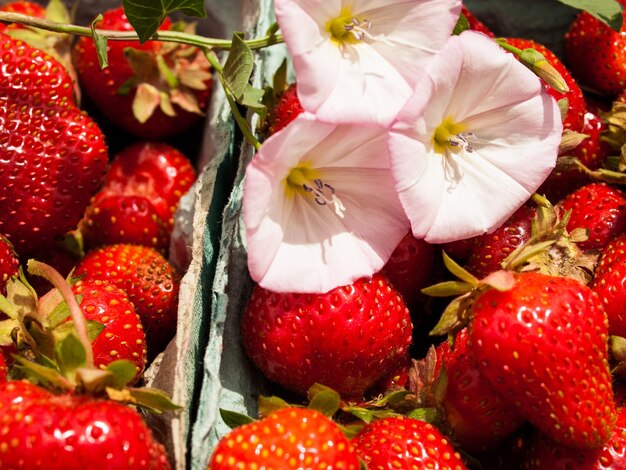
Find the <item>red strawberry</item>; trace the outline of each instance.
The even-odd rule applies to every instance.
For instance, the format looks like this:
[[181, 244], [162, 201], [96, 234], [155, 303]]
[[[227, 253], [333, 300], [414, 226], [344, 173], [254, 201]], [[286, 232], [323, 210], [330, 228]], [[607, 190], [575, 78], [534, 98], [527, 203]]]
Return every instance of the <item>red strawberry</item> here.
[[568, 110], [563, 123], [564, 129], [570, 129], [577, 132], [581, 131], [583, 127], [586, 107], [582, 91], [570, 73], [553, 52], [541, 44], [529, 39], [515, 38], [506, 38], [507, 43], [522, 50], [529, 48], [533, 48], [542, 54], [548, 62], [551, 65], [560, 73], [569, 88], [568, 92], [562, 93], [547, 85], [546, 89], [549, 94], [557, 100], [567, 99], [568, 103]]
[[611, 436], [615, 421], [615, 408], [608, 364], [607, 340], [608, 336], [606, 316], [597, 295], [583, 284], [570, 278], [554, 277], [532, 272], [515, 274], [515, 284], [511, 289], [502, 291], [494, 289], [485, 291], [475, 299], [470, 327], [470, 338], [480, 372], [503, 397], [535, 426], [553, 439], [566, 445], [581, 448], [601, 448]]
[[5, 360], [3, 351], [0, 348], [0, 383], [6, 381], [8, 372], [7, 366]]
[[438, 469], [461, 470], [466, 468], [459, 454], [444, 435], [431, 424], [415, 419], [403, 417], [391, 417], [377, 420], [365, 426], [353, 440], [358, 455], [366, 464], [368, 469]]
[[151, 248], [139, 245], [119, 244], [102, 247], [88, 253], [76, 267], [75, 275], [84, 275], [84, 281], [99, 280], [111, 282], [125, 292], [140, 318], [145, 331], [149, 355], [153, 358], [156, 354], [163, 351], [176, 332], [178, 297], [180, 276], [161, 254]]
[[92, 248], [104, 245], [120, 243], [134, 243], [153, 247], [164, 253], [169, 245], [169, 233], [167, 225], [158, 215], [155, 208], [148, 199], [142, 196], [120, 195], [106, 195], [100, 192], [91, 202], [80, 225], [80, 229], [86, 246]]
[[0, 234], [0, 294], [6, 294], [6, 285], [7, 281], [10, 277], [18, 274], [19, 261], [9, 241]]
[[258, 286], [254, 290], [242, 319], [243, 344], [248, 355], [267, 377], [291, 390], [303, 393], [316, 382], [331, 387], [344, 396], [358, 398], [378, 380], [404, 363], [411, 338], [411, 322], [409, 313], [400, 295], [382, 275], [375, 275], [371, 280], [361, 279], [352, 284], [334, 289], [325, 294], [309, 294], [275, 293]]
[[[73, 52], [73, 59], [84, 92], [110, 121], [121, 128], [143, 138], [160, 139], [182, 132], [199, 120], [207, 108], [211, 87], [211, 77], [209, 64], [201, 50], [182, 45], [147, 40], [142, 46], [136, 41], [110, 41], [108, 45], [109, 68], [100, 70], [95, 47], [92, 37], [80, 37]], [[97, 24], [100, 29], [131, 31], [131, 27], [122, 7], [104, 12], [102, 21]], [[168, 31], [173, 25], [167, 18], [159, 29]], [[164, 67], [169, 70], [163, 75]]]
[[137, 370], [137, 380], [146, 365], [146, 352], [145, 335], [139, 318], [125, 293], [117, 287], [107, 282], [95, 280], [96, 281], [80, 281], [73, 286], [74, 294], [83, 296], [80, 305], [86, 319], [96, 321], [106, 326], [99, 335], [92, 343], [94, 362], [95, 366], [102, 368], [115, 360], [126, 359], [132, 362]]
[[594, 183], [582, 187], [572, 193], [563, 200], [562, 205], [564, 210], [573, 210], [567, 228], [570, 232], [577, 228], [584, 228], [589, 230], [589, 239], [578, 244], [583, 250], [593, 249], [602, 250], [612, 238], [626, 231], [626, 194], [620, 190], [602, 183]]
[[494, 447], [501, 443], [526, 421], [499, 393], [497, 393], [483, 377], [479, 370], [470, 344], [467, 329], [463, 329], [456, 336], [453, 350], [447, 340], [436, 347], [437, 358], [435, 376], [439, 375], [442, 365], [445, 369], [447, 378], [445, 392], [440, 404], [445, 416], [445, 425], [457, 445], [469, 452], [481, 452]]
[[483, 33], [490, 37], [495, 37], [494, 33], [482, 22], [463, 5], [462, 8], [462, 14], [467, 18], [469, 25], [470, 29], [476, 31]]
[[626, 235], [621, 235], [609, 243], [602, 252], [591, 286], [601, 300], [609, 321], [609, 334], [626, 337], [626, 291], [624, 288], [624, 282], [626, 282], [626, 257], [624, 254], [624, 248], [626, 244]]
[[35, 252], [50, 246], [55, 238], [60, 237], [76, 226], [99, 183], [107, 163], [107, 151], [101, 132], [95, 124], [75, 106], [72, 100], [72, 81], [60, 64], [45, 53], [32, 48], [21, 41], [0, 34], [0, 120], [0, 176], [4, 183], [0, 189], [0, 232], [8, 237], [20, 255]]
[[303, 408], [283, 408], [269, 414], [266, 418], [236, 428], [221, 439], [216, 448], [209, 464], [209, 470], [224, 470], [236, 468], [272, 468], [284, 470], [295, 469], [327, 469], [358, 470], [359, 464], [354, 448], [336, 424], [317, 411]]
[[473, 238], [464, 239], [445, 243], [440, 245], [444, 252], [452, 258], [457, 262], [462, 263], [466, 261], [469, 257], [474, 247], [474, 242], [477, 237], [471, 237]]
[[269, 117], [269, 135], [273, 135], [287, 125], [301, 113], [303, 112], [303, 109], [297, 95], [297, 84], [293, 83], [286, 88], [279, 96], [278, 102], [276, 104]]
[[123, 468], [162, 470], [170, 468], [163, 446], [156, 441], [147, 425], [138, 413], [129, 407], [111, 401], [94, 399], [89, 397], [69, 394], [55, 395], [27, 382], [0, 382], [0, 409], [2, 409], [3, 425], [10, 432], [0, 433], [0, 457], [3, 467], [28, 469], [45, 468], [50, 470], [74, 468], [92, 469]]
[[[27, 1], [14, 1], [16, 2], [11, 2], [4, 5], [0, 6], [0, 11], [17, 13], [39, 18], [44, 18], [46, 12], [44, 7], [38, 3]], [[24, 26], [16, 23], [8, 24], [0, 23], [0, 32], [6, 32], [7, 30], [18, 29], [26, 29]]]
[[383, 268], [383, 272], [392, 284], [402, 295], [407, 305], [414, 305], [422, 296], [420, 290], [431, 283], [432, 272], [435, 261], [436, 247], [422, 240], [417, 239], [409, 232], [400, 242]]
[[[581, 12], [571, 26], [565, 37], [565, 47], [567, 62], [574, 76], [585, 85], [607, 95], [616, 96], [624, 89], [624, 77], [626, 73], [626, 35], [626, 21], [619, 34], [605, 24], [586, 12]], [[625, 0], [619, 0], [622, 6], [626, 6]]]
[[[34, 254], [32, 258], [45, 263], [51, 266], [61, 274], [66, 279], [78, 261], [78, 255], [71, 252], [60, 246], [51, 246], [47, 250]], [[53, 288], [52, 284], [44, 278], [39, 276], [31, 276], [28, 280], [30, 284], [35, 290], [40, 297], [44, 295]]]
[[534, 209], [528, 206], [522, 206], [501, 226], [493, 232], [479, 236], [474, 238], [473, 247], [470, 256], [466, 265], [466, 269], [476, 276], [480, 278], [484, 277], [491, 273], [502, 269], [502, 263], [506, 257], [530, 238], [532, 221], [535, 213]]

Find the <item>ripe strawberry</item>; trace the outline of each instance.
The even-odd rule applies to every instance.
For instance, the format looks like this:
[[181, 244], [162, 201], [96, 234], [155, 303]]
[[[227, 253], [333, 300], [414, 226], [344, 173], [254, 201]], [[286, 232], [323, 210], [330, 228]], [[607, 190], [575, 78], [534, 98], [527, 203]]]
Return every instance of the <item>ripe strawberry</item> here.
[[466, 265], [466, 269], [476, 276], [480, 278], [484, 277], [491, 273], [502, 269], [502, 263], [506, 257], [530, 238], [532, 222], [535, 213], [534, 209], [528, 206], [522, 206], [501, 226], [493, 232], [475, 237], [472, 250]]
[[0, 349], [0, 383], [6, 381], [7, 379], [8, 370], [2, 349]]
[[80, 229], [86, 246], [90, 248], [117, 243], [134, 243], [153, 247], [161, 252], [165, 252], [169, 245], [169, 234], [167, 224], [158, 215], [155, 208], [148, 199], [142, 196], [120, 195], [106, 195], [100, 192], [91, 202], [80, 225]]
[[435, 377], [439, 376], [441, 368], [445, 368], [447, 378], [445, 392], [439, 404], [445, 416], [445, 429], [449, 430], [449, 435], [454, 438], [455, 443], [468, 452], [481, 452], [499, 445], [526, 421], [500, 394], [496, 392], [481, 374], [477, 366], [466, 327], [456, 335], [453, 350], [447, 340], [436, 347], [436, 358]]
[[51, 470], [74, 468], [94, 469], [123, 468], [162, 470], [170, 468], [163, 446], [156, 441], [142, 417], [131, 408], [111, 401], [95, 399], [85, 396], [67, 394], [55, 395], [35, 385], [22, 381], [0, 383], [0, 409], [2, 409], [3, 425], [8, 432], [0, 433], [0, 460], [5, 468], [24, 469], [46, 468]]
[[277, 102], [269, 117], [269, 136], [274, 134], [286, 126], [300, 114], [303, 110], [297, 94], [297, 83], [292, 83], [280, 94]]
[[95, 280], [108, 281], [124, 291], [133, 305], [141, 320], [146, 336], [148, 353], [151, 358], [163, 351], [176, 332], [178, 297], [180, 276], [161, 254], [155, 250], [145, 246], [124, 244], [106, 246], [88, 253], [76, 267], [75, 275], [84, 275], [84, 281]]
[[471, 30], [477, 31], [487, 35], [488, 36], [494, 38], [495, 36], [493, 32], [482, 22], [472, 13], [467, 9], [464, 4], [462, 7], [462, 13], [467, 19]]
[[[626, 38], [623, 33], [626, 32], [626, 21], [619, 34], [605, 24], [586, 12], [581, 12], [571, 26], [565, 37], [565, 50], [568, 65], [575, 77], [585, 85], [601, 93], [616, 97], [625, 88], [624, 77], [626, 73]], [[626, 1], [618, 0], [625, 7]]]
[[94, 320], [106, 326], [92, 344], [94, 363], [96, 367], [104, 368], [111, 362], [121, 359], [126, 359], [132, 362], [137, 370], [136, 381], [146, 365], [146, 355], [145, 334], [139, 318], [125, 293], [117, 287], [107, 282], [96, 280], [92, 281], [80, 281], [73, 286], [74, 294], [83, 296], [80, 305], [87, 320]]
[[0, 234], [0, 294], [6, 294], [6, 285], [7, 281], [10, 277], [18, 274], [19, 261], [9, 241]]
[[558, 101], [562, 99], [567, 99], [568, 103], [568, 109], [563, 124], [564, 129], [570, 129], [577, 132], [582, 130], [584, 123], [584, 116], [586, 107], [582, 91], [570, 73], [553, 52], [541, 44], [529, 39], [515, 38], [506, 38], [507, 43], [522, 50], [529, 48], [533, 48], [542, 54], [548, 62], [551, 65], [560, 73], [569, 88], [569, 92], [561, 93], [550, 86], [546, 85], [547, 92]]
[[592, 290], [596, 292], [602, 303], [608, 318], [609, 326], [609, 334], [626, 337], [626, 292], [623, 286], [626, 279], [626, 258], [624, 255], [624, 247], [626, 244], [626, 235], [621, 235], [610, 242], [602, 252], [599, 261], [591, 286]]
[[382, 271], [387, 277], [391, 283], [402, 295], [407, 305], [412, 306], [423, 296], [420, 292], [421, 289], [432, 283], [431, 278], [433, 268], [435, 261], [436, 250], [435, 246], [428, 243], [421, 239], [417, 239], [409, 232], [400, 242], [383, 268]]
[[258, 286], [254, 290], [242, 319], [243, 344], [249, 357], [267, 377], [291, 390], [303, 393], [316, 382], [331, 387], [345, 397], [359, 398], [378, 380], [404, 363], [411, 338], [411, 322], [409, 313], [400, 295], [383, 276], [377, 274], [371, 280], [361, 279], [349, 285], [334, 289], [325, 294], [309, 294], [275, 293]]
[[[28, 1], [14, 1], [0, 6], [0, 11], [17, 13], [39, 18], [45, 18], [45, 8], [41, 5], [37, 3]], [[5, 32], [16, 29], [26, 29], [24, 26], [16, 23], [8, 24], [0, 23], [0, 32]]]
[[99, 184], [107, 162], [107, 151], [101, 132], [91, 119], [82, 113], [72, 102], [72, 81], [59, 63], [48, 55], [0, 33], [0, 123], [0, 179], [5, 182], [0, 188], [0, 232], [10, 240], [20, 255], [36, 252], [51, 245], [53, 241], [75, 227], [81, 217], [90, 198]]
[[[83, 91], [96, 105], [105, 117], [119, 127], [140, 137], [151, 139], [160, 139], [180, 133], [198, 121], [207, 109], [211, 88], [211, 77], [209, 64], [201, 50], [189, 46], [155, 41], [148, 41], [141, 45], [136, 41], [110, 41], [108, 45], [109, 68], [100, 70], [95, 47], [92, 37], [80, 37], [73, 52], [73, 59]], [[131, 27], [122, 7], [104, 12], [102, 21], [97, 24], [100, 29], [131, 31]], [[159, 29], [170, 30], [173, 24], [167, 18]]]
[[459, 454], [444, 435], [431, 424], [415, 419], [403, 417], [391, 417], [377, 420], [365, 426], [353, 440], [358, 455], [366, 464], [368, 469], [404, 469], [408, 470], [420, 468], [459, 470], [465, 469], [466, 467]]
[[515, 274], [515, 285], [509, 290], [486, 290], [475, 299], [470, 327], [470, 338], [479, 370], [495, 390], [533, 424], [551, 438], [565, 445], [581, 448], [601, 448], [611, 436], [615, 421], [615, 408], [608, 364], [607, 340], [608, 336], [606, 316], [597, 295], [583, 284], [570, 278], [554, 277], [532, 272]]
[[593, 183], [580, 188], [565, 198], [561, 203], [564, 210], [572, 210], [571, 218], [568, 223], [567, 228], [570, 232], [575, 229], [581, 227], [589, 230], [589, 239], [578, 244], [580, 248], [586, 250], [593, 249], [602, 250], [612, 238], [626, 231], [626, 194], [620, 190], [602, 183]]
[[317, 411], [303, 408], [283, 408], [269, 414], [266, 418], [236, 428], [221, 439], [216, 448], [209, 464], [209, 470], [223, 470], [237, 468], [272, 468], [284, 470], [295, 469], [327, 469], [358, 470], [359, 464], [354, 448], [336, 424]]

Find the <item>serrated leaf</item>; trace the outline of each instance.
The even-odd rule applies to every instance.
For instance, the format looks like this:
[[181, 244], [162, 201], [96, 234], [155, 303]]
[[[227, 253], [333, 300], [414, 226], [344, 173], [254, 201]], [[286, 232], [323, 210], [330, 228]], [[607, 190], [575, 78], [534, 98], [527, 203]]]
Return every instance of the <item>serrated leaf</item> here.
[[168, 394], [161, 390], [153, 388], [127, 388], [133, 400], [133, 403], [152, 412], [159, 413], [166, 411], [174, 411], [182, 409], [182, 407], [172, 402], [171, 398]]
[[289, 403], [282, 399], [275, 396], [260, 396], [258, 403], [259, 416], [263, 418], [267, 416], [274, 411], [284, 408], [290, 407]]
[[462, 33], [462, 32], [470, 29], [470, 25], [468, 20], [466, 16], [462, 14], [461, 14], [453, 30], [452, 35], [458, 35]]
[[340, 406], [340, 395], [336, 391], [330, 390], [326, 390], [315, 394], [309, 404], [309, 408], [320, 412], [328, 417], [332, 417], [336, 413]]
[[232, 46], [222, 71], [222, 76], [225, 83], [228, 88], [237, 101], [240, 102], [246, 89], [254, 67], [254, 56], [251, 50], [243, 40], [243, 33], [235, 32], [232, 39]]
[[582, 10], [586, 11], [599, 20], [605, 23], [615, 31], [620, 32], [623, 20], [622, 13], [622, 8], [620, 4], [617, 0], [557, 0], [566, 5]]
[[134, 379], [137, 374], [136, 366], [128, 360], [117, 360], [108, 364], [106, 368], [112, 375], [110, 386], [117, 389], [124, 387]]
[[76, 369], [86, 366], [86, 352], [84, 347], [78, 338], [74, 334], [70, 334], [61, 341], [57, 343], [55, 352], [58, 366], [62, 374], [67, 378], [69, 378], [73, 376]]
[[222, 419], [227, 426], [232, 429], [236, 428], [243, 425], [251, 423], [255, 421], [254, 419], [244, 414], [220, 408], [219, 412]]
[[97, 23], [101, 22], [103, 18], [103, 14], [100, 14], [92, 21], [91, 26], [92, 36], [96, 50], [100, 69], [104, 69], [108, 67], [107, 42], [107, 38], [99, 34], [96, 30]]
[[142, 43], [154, 35], [169, 13], [176, 11], [180, 11], [189, 16], [204, 18], [207, 14], [204, 5], [204, 0], [162, 0], [158, 1], [150, 0], [123, 0], [122, 5], [130, 23], [137, 33]]

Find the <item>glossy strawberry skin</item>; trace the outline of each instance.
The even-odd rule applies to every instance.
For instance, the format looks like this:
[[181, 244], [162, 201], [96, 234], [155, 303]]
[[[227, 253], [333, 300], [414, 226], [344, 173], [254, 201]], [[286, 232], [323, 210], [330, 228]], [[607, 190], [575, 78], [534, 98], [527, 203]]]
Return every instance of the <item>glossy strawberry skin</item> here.
[[46, 468], [52, 470], [74, 468], [90, 469], [123, 468], [165, 470], [170, 468], [163, 447], [155, 441], [150, 430], [137, 412], [124, 405], [110, 401], [93, 399], [85, 396], [75, 396], [68, 394], [54, 395], [41, 388], [27, 382], [0, 382], [0, 407], [2, 411], [3, 423], [11, 432], [0, 434], [0, 460], [5, 468], [22, 469]]
[[222, 438], [215, 450], [209, 464], [209, 470], [224, 470], [236, 468], [272, 468], [286, 470], [322, 468], [348, 470], [358, 470], [359, 462], [352, 444], [335, 424], [318, 411], [304, 408], [284, 408], [273, 412], [264, 419], [238, 427]]
[[145, 246], [126, 244], [117, 244], [99, 248], [88, 253], [78, 264], [75, 272], [76, 276], [83, 275], [84, 281], [97, 280], [110, 282], [125, 292], [140, 318], [146, 335], [149, 356], [153, 358], [156, 354], [163, 351], [176, 332], [177, 313], [180, 276], [162, 255], [154, 249]]
[[8, 240], [0, 235], [0, 294], [6, 295], [6, 284], [9, 278], [18, 274], [19, 261], [15, 252], [14, 251], [12, 246]]
[[462, 13], [467, 19], [471, 30], [477, 31], [487, 35], [488, 36], [494, 38], [495, 36], [493, 32], [470, 11], [469, 11], [464, 4], [462, 7]]
[[606, 317], [597, 295], [586, 286], [570, 278], [554, 277], [532, 272], [515, 274], [515, 285], [507, 291], [488, 290], [477, 298], [474, 305], [470, 333], [474, 354], [481, 374], [488, 380], [492, 387], [533, 424], [553, 439], [566, 445], [581, 448], [601, 448], [610, 437], [615, 423], [615, 410], [607, 353], [608, 327]]
[[317, 382], [331, 387], [347, 398], [359, 398], [377, 381], [404, 363], [411, 340], [411, 323], [409, 312], [400, 295], [382, 275], [375, 275], [371, 280], [361, 279], [350, 285], [337, 288], [325, 294], [308, 294], [274, 293], [256, 286], [242, 318], [242, 339], [247, 354], [262, 372], [270, 379], [296, 392], [305, 393], [310, 386]]
[[577, 228], [584, 228], [589, 230], [589, 239], [577, 245], [584, 250], [593, 249], [602, 250], [609, 242], [613, 238], [626, 231], [626, 193], [603, 183], [594, 183], [582, 187], [572, 193], [563, 200], [562, 205], [564, 210], [573, 210], [567, 228], [570, 232]]
[[466, 265], [466, 269], [479, 278], [484, 277], [491, 273], [502, 269], [502, 262], [517, 248], [527, 241], [531, 235], [532, 218], [534, 217], [535, 211], [532, 207], [522, 206], [500, 227], [494, 231], [474, 238], [471, 253]]
[[[619, 34], [587, 12], [581, 12], [571, 26], [565, 37], [565, 50], [568, 65], [575, 77], [585, 85], [601, 93], [611, 96], [617, 96], [625, 87], [623, 78], [626, 74], [626, 38], [624, 34], [626, 26], [622, 26], [622, 30]], [[625, 0], [619, 0], [622, 6], [626, 6]]]
[[146, 343], [145, 334], [139, 318], [124, 291], [105, 281], [94, 280], [90, 281], [80, 281], [73, 286], [74, 294], [83, 296], [80, 305], [84, 313], [86, 320], [93, 320], [106, 325], [100, 334], [92, 343], [94, 362], [96, 367], [104, 368], [110, 363], [116, 360], [127, 359], [135, 365], [137, 372], [136, 381], [143, 371], [146, 363]]
[[497, 446], [516, 431], [526, 420], [497, 392], [493, 388], [480, 372], [470, 344], [468, 331], [465, 327], [456, 336], [453, 350], [448, 340], [437, 346], [437, 360], [435, 374], [439, 375], [442, 365], [445, 369], [447, 378], [445, 394], [440, 405], [445, 413], [445, 425], [461, 448], [471, 453], [482, 452]]
[[[17, 13], [39, 18], [45, 18], [45, 8], [41, 5], [37, 3], [28, 1], [14, 1], [16, 2], [11, 2], [4, 5], [0, 6], [0, 11]], [[7, 30], [18, 29], [27, 29], [23, 26], [16, 23], [8, 24], [0, 23], [0, 32], [6, 32]]]
[[3, 124], [0, 128], [0, 178], [3, 182], [0, 188], [0, 232], [10, 240], [20, 255], [27, 255], [48, 247], [59, 237], [75, 227], [102, 178], [107, 164], [107, 150], [102, 134], [94, 122], [77, 108], [72, 101], [72, 83], [70, 77], [56, 60], [22, 42], [0, 34], [0, 120]]
[[623, 251], [626, 247], [626, 235], [621, 235], [613, 240], [604, 248], [599, 259], [591, 285], [592, 290], [598, 295], [607, 314], [609, 325], [609, 334], [626, 337], [626, 290], [624, 286], [626, 282], [626, 256]]
[[403, 469], [410, 470], [418, 468], [462, 470], [466, 468], [459, 454], [444, 435], [431, 424], [415, 419], [404, 417], [392, 417], [376, 420], [365, 426], [353, 440], [357, 453], [370, 469]]
[[287, 87], [287, 89], [282, 92], [276, 104], [269, 117], [269, 135], [272, 135], [281, 130], [297, 117], [303, 110], [297, 94], [297, 84], [293, 83]]
[[3, 382], [7, 380], [8, 369], [5, 360], [3, 351], [0, 348], [0, 382]]
[[584, 123], [584, 117], [586, 106], [582, 92], [576, 81], [567, 69], [554, 53], [541, 44], [529, 39], [515, 38], [507, 38], [507, 43], [522, 50], [529, 48], [533, 48], [542, 54], [546, 59], [561, 75], [569, 88], [569, 91], [564, 93], [559, 92], [549, 85], [545, 85], [548, 93], [556, 100], [567, 99], [568, 103], [568, 110], [563, 123], [564, 129], [569, 129], [578, 132], [582, 130]]

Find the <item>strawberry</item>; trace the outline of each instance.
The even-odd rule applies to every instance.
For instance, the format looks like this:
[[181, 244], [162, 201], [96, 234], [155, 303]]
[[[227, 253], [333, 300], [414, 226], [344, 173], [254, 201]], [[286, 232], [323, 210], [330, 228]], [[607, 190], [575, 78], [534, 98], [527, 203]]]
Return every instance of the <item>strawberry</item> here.
[[[44, 19], [46, 15], [46, 9], [41, 5], [37, 3], [28, 1], [14, 1], [16, 2], [11, 2], [4, 5], [0, 6], [0, 11], [16, 13]], [[16, 23], [8, 24], [0, 23], [0, 32], [6, 32], [7, 30], [22, 29], [26, 29], [24, 26]]]
[[[626, 21], [619, 33], [586, 12], [581, 12], [572, 24], [565, 36], [565, 48], [567, 63], [574, 76], [586, 86], [599, 92], [613, 97], [618, 95], [624, 88], [624, 77], [626, 73], [626, 36], [622, 33], [626, 32]], [[618, 0], [625, 7], [626, 1]]]
[[377, 274], [371, 279], [360, 279], [349, 285], [336, 288], [324, 294], [275, 293], [256, 285], [242, 318], [242, 337], [244, 347], [249, 357], [268, 378], [291, 390], [303, 393], [316, 382], [328, 386], [345, 396], [358, 398], [378, 380], [404, 363], [411, 338], [411, 323], [409, 312], [400, 295], [382, 275]]
[[72, 81], [61, 65], [47, 54], [0, 33], [0, 120], [3, 124], [0, 128], [0, 178], [5, 182], [0, 189], [0, 232], [8, 238], [20, 255], [36, 252], [50, 246], [54, 240], [74, 228], [80, 219], [91, 196], [97, 188], [106, 167], [107, 151], [102, 135], [95, 123], [75, 106], [72, 100]]
[[2, 349], [0, 349], [0, 383], [6, 381], [7, 379], [8, 370]]
[[[108, 45], [109, 66], [102, 71], [99, 66], [95, 46], [92, 37], [81, 37], [74, 48], [73, 59], [83, 91], [95, 104], [103, 115], [117, 126], [140, 137], [151, 139], [168, 137], [183, 132], [199, 120], [207, 109], [211, 88], [211, 76], [209, 64], [201, 50], [184, 45], [154, 41], [148, 41], [141, 45], [136, 41], [110, 41]], [[133, 31], [122, 7], [104, 12], [103, 19], [98, 24], [98, 28], [112, 30]], [[160, 27], [161, 31], [172, 29], [172, 22], [167, 18]]]
[[392, 417], [376, 420], [363, 427], [361, 431], [352, 440], [357, 453], [370, 469], [438, 469], [461, 470], [466, 468], [459, 454], [444, 435], [431, 424], [415, 419], [403, 417]]
[[472, 13], [471, 13], [464, 4], [462, 7], [462, 13], [468, 21], [470, 29], [476, 31], [483, 33], [490, 37], [494, 38], [495, 36], [493, 32], [482, 22]]
[[169, 237], [167, 223], [160, 218], [156, 212], [156, 208], [144, 196], [120, 195], [106, 195], [100, 192], [91, 202], [79, 227], [83, 237], [85, 246], [92, 248], [104, 245], [120, 243], [134, 243], [153, 247], [165, 253], [169, 245]]
[[435, 260], [436, 250], [434, 246], [421, 239], [417, 239], [409, 232], [400, 242], [385, 265], [382, 270], [394, 287], [401, 293], [406, 304], [410, 306], [416, 304], [422, 297], [420, 290], [431, 283], [431, 276]]
[[470, 325], [470, 339], [479, 370], [495, 390], [533, 424], [551, 438], [565, 445], [581, 448], [601, 448], [609, 439], [615, 423], [615, 407], [608, 364], [607, 342], [608, 338], [607, 319], [597, 295], [583, 284], [570, 278], [549, 276], [532, 272], [514, 274], [514, 286], [508, 290], [487, 289], [477, 296], [473, 305], [473, 315]]
[[75, 273], [77, 276], [84, 275], [84, 281], [98, 280], [111, 282], [125, 292], [140, 318], [146, 334], [148, 354], [151, 358], [163, 351], [176, 332], [178, 294], [180, 281], [180, 276], [161, 254], [152, 248], [138, 245], [118, 244], [103, 247], [90, 252], [77, 264]]
[[626, 258], [624, 255], [624, 247], [626, 244], [626, 235], [621, 235], [610, 242], [604, 249], [601, 254], [591, 286], [601, 300], [609, 321], [609, 334], [626, 337], [626, 293], [624, 290], [623, 285], [626, 278]]
[[6, 282], [10, 277], [18, 274], [19, 261], [10, 242], [5, 238], [0, 235], [0, 294], [6, 294]]
[[92, 343], [94, 362], [96, 367], [104, 368], [114, 360], [125, 359], [133, 363], [137, 371], [136, 380], [138, 379], [146, 364], [146, 355], [145, 334], [139, 318], [123, 290], [105, 281], [94, 280], [92, 281], [80, 281], [73, 286], [74, 294], [82, 296], [80, 306], [87, 320], [92, 320], [104, 324], [104, 329]]
[[480, 278], [484, 277], [491, 273], [502, 269], [502, 263], [506, 257], [530, 238], [532, 221], [535, 213], [534, 209], [526, 205], [521, 207], [514, 213], [510, 217], [505, 223], [494, 231], [474, 238], [473, 247], [465, 268], [476, 276]]
[[269, 117], [269, 136], [274, 134], [286, 126], [301, 113], [303, 112], [303, 109], [297, 95], [297, 84], [293, 83], [286, 88], [283, 92], [279, 94], [278, 99]]
[[626, 231], [626, 194], [620, 190], [603, 183], [594, 183], [583, 186], [568, 196], [561, 202], [564, 210], [572, 210], [571, 217], [566, 228], [571, 231], [577, 228], [584, 228], [589, 230], [589, 238], [585, 241], [578, 244], [582, 249], [588, 250], [593, 249], [602, 250], [612, 238]]
[[584, 115], [586, 107], [582, 91], [570, 73], [554, 53], [543, 45], [529, 39], [515, 38], [506, 38], [507, 43], [522, 50], [530, 48], [534, 49], [541, 53], [548, 62], [551, 65], [560, 73], [568, 87], [569, 91], [562, 93], [546, 84], [546, 91], [557, 100], [566, 99], [568, 103], [567, 113], [563, 122], [564, 129], [570, 129], [577, 132], [582, 130], [584, 122]]
[[446, 387], [439, 406], [443, 411], [445, 418], [443, 425], [458, 446], [471, 453], [484, 451], [499, 445], [526, 421], [515, 409], [511, 408], [507, 400], [494, 390], [481, 374], [472, 350], [467, 329], [465, 328], [456, 335], [453, 349], [447, 340], [436, 347], [436, 355], [435, 378], [439, 375], [442, 368], [446, 371]]
[[3, 467], [18, 469], [46, 468], [51, 470], [74, 468], [94, 469], [119, 468], [162, 470], [170, 468], [163, 446], [156, 441], [142, 417], [133, 409], [115, 402], [70, 394], [55, 395], [35, 385], [22, 381], [17, 381], [0, 383], [0, 409], [2, 409], [3, 425], [8, 432], [0, 433], [0, 459]]
[[317, 411], [311, 409], [287, 407], [274, 411], [265, 418], [236, 428], [222, 438], [215, 449], [209, 464], [209, 470], [223, 470], [237, 468], [272, 468], [284, 470], [295, 469], [327, 469], [358, 470], [359, 464], [354, 448], [336, 424]]

